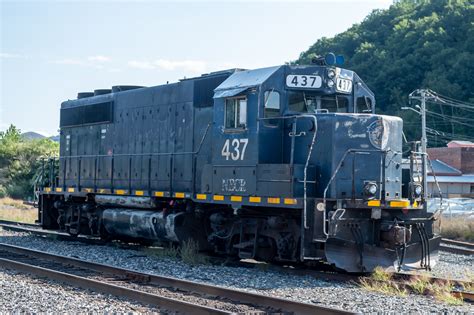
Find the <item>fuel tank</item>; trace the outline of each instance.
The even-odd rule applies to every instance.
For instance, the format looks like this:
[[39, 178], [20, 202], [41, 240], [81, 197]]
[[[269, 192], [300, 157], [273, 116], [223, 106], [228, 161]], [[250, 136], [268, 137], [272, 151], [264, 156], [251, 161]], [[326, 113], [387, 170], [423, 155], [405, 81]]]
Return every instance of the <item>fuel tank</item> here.
[[152, 211], [131, 209], [115, 208], [113, 209], [107, 209], [103, 211], [102, 218], [103, 225], [108, 233], [113, 236], [130, 239], [156, 241], [160, 239], [175, 242], [181, 241], [177, 234], [177, 229], [183, 225], [185, 212], [164, 214], [164, 211]]
[[100, 205], [112, 207], [117, 207], [115, 206], [131, 208], [150, 209], [156, 208], [157, 205], [153, 199], [149, 197], [126, 196], [104, 195], [95, 195], [95, 202]]

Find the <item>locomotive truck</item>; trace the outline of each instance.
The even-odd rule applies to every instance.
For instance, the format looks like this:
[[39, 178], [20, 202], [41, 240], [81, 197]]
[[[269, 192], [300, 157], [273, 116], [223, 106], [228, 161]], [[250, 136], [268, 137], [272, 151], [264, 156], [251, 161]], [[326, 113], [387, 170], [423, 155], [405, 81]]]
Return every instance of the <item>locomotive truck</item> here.
[[[435, 215], [427, 212], [425, 193], [413, 172], [402, 173], [402, 118], [375, 114], [375, 98], [372, 92], [357, 74], [330, 61], [319, 60], [309, 65], [285, 65], [252, 70], [235, 69], [216, 72], [153, 87], [115, 86], [110, 89], [79, 93], [77, 99], [62, 102], [60, 112], [60, 157], [45, 162], [38, 194], [39, 221], [43, 228], [125, 241], [153, 243], [159, 241], [178, 243], [193, 239], [202, 250], [243, 259], [247, 258], [284, 263], [323, 261], [349, 272], [369, 272], [377, 266], [388, 268], [429, 268], [434, 265], [440, 240], [433, 230]], [[416, 150], [409, 155], [416, 158]]]

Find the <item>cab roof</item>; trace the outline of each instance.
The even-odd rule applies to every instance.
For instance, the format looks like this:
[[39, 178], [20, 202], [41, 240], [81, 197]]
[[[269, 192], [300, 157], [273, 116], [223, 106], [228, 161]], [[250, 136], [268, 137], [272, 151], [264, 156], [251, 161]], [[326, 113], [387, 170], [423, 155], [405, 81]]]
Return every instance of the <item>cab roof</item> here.
[[252, 70], [238, 71], [234, 73], [218, 86], [214, 91], [214, 98], [229, 97], [237, 95], [249, 88], [257, 86], [262, 84], [272, 75], [283, 66], [274, 66], [272, 67], [263, 68]]

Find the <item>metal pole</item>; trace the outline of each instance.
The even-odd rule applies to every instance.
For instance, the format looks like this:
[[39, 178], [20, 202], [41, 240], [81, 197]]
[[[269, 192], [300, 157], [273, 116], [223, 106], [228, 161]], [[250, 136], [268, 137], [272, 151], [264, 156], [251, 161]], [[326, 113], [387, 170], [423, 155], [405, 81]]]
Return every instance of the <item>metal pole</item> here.
[[426, 201], [428, 197], [427, 173], [427, 147], [426, 124], [426, 91], [421, 89], [421, 110], [422, 128], [421, 149], [422, 153], [423, 181], [423, 185], [424, 203], [426, 209]]

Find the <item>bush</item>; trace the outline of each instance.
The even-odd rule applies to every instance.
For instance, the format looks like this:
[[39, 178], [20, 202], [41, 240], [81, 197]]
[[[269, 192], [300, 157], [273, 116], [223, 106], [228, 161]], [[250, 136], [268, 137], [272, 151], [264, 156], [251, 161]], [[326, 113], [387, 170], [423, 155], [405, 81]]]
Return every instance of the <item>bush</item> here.
[[199, 244], [195, 241], [192, 239], [187, 239], [189, 240], [183, 242], [179, 250], [182, 261], [188, 264], [193, 265], [202, 264], [206, 264], [209, 262], [207, 257], [204, 255], [199, 253]]
[[4, 198], [8, 195], [7, 194], [6, 188], [1, 185], [0, 186], [0, 199]]
[[51, 140], [46, 138], [38, 140], [26, 140], [22, 139], [20, 130], [12, 125], [4, 132], [0, 132], [0, 188], [0, 196], [7, 195], [15, 198], [24, 199], [33, 196], [33, 188], [34, 184], [33, 179], [40, 168], [40, 158], [45, 158], [59, 155], [59, 144]]

